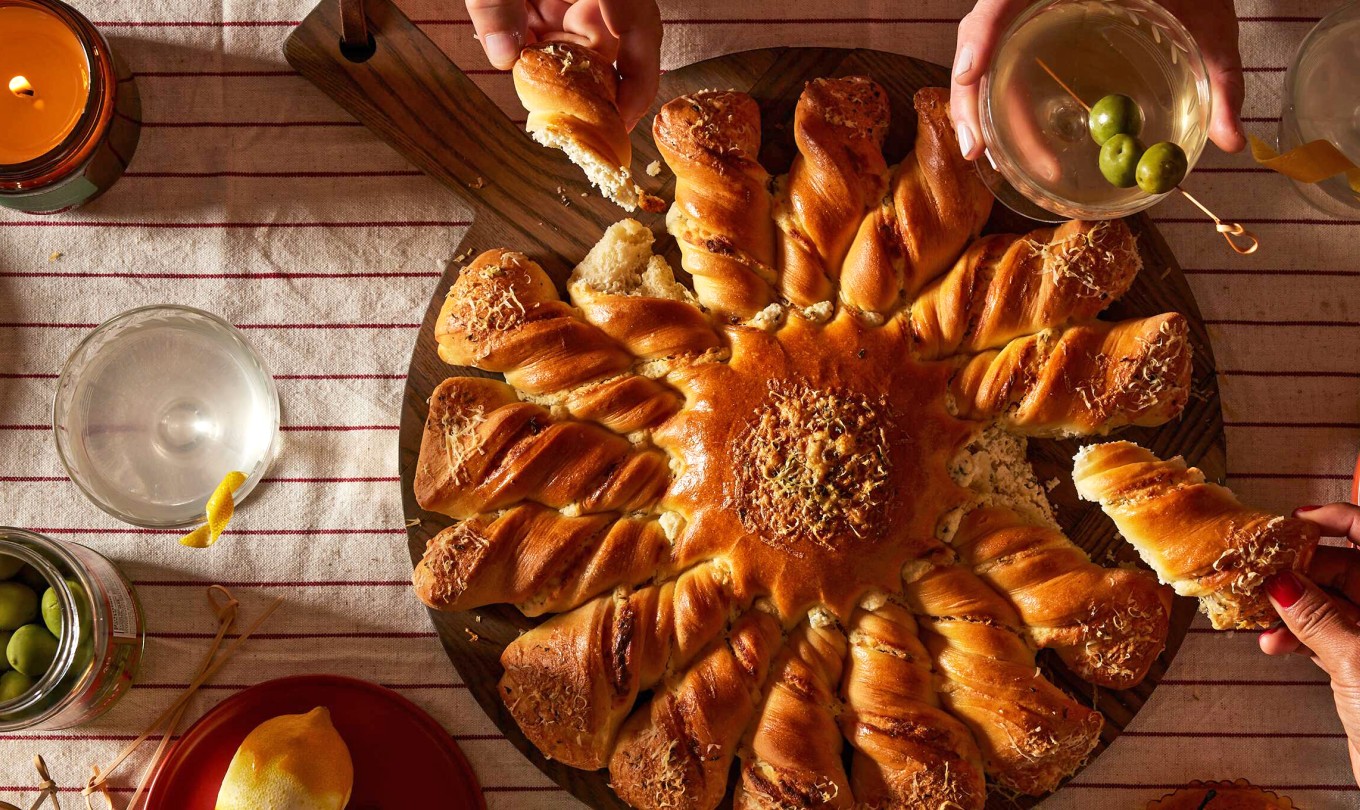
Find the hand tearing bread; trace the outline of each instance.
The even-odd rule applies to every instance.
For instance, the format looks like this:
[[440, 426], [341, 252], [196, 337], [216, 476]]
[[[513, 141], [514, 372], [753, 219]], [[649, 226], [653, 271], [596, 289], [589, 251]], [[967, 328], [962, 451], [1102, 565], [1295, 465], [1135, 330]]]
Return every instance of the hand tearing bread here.
[[525, 126], [532, 137], [545, 146], [559, 149], [584, 170], [588, 179], [608, 198], [631, 213], [639, 207], [652, 212], [664, 211], [665, 202], [646, 192], [635, 182], [630, 168], [632, 159], [631, 141], [617, 106], [618, 77], [614, 67], [595, 51], [573, 43], [553, 41], [537, 43], [524, 48], [512, 71], [517, 94], [529, 114]]
[[1081, 498], [1097, 502], [1163, 582], [1172, 586], [1179, 595], [1199, 597], [1201, 610], [1208, 615], [1215, 629], [1260, 629], [1272, 626], [1279, 620], [1262, 587], [1266, 578], [1280, 570], [1305, 570], [1320, 536], [1315, 523], [1278, 516], [1241, 504], [1228, 488], [1208, 482], [1200, 469], [1188, 466], [1180, 456], [1164, 461], [1136, 444], [1123, 441], [1086, 446], [1074, 458], [1073, 480]]

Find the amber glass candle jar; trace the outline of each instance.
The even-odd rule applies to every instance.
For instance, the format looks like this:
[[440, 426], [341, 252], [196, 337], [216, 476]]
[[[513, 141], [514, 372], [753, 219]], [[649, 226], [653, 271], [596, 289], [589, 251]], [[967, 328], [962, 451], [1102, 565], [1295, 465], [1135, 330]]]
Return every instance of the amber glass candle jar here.
[[30, 213], [58, 213], [83, 204], [109, 188], [122, 175], [137, 146], [140, 130], [140, 103], [131, 73], [115, 58], [102, 34], [84, 16], [59, 0], [0, 0], [0, 206]]

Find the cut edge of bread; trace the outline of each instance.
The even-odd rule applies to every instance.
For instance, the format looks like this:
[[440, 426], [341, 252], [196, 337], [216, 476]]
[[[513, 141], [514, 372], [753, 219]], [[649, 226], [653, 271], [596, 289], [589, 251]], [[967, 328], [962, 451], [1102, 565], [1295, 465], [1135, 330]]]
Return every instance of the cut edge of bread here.
[[588, 180], [606, 197], [630, 213], [635, 211], [642, 204], [646, 195], [634, 181], [628, 167], [612, 165], [576, 140], [552, 127], [531, 131], [532, 137], [540, 144], [563, 151], [571, 161], [583, 170]]
[[650, 229], [633, 219], [624, 219], [609, 226], [599, 240], [574, 269], [567, 285], [573, 297], [591, 298], [595, 295], [628, 295], [696, 303], [693, 293], [676, 279], [673, 270], [663, 257], [653, 254], [654, 237]]

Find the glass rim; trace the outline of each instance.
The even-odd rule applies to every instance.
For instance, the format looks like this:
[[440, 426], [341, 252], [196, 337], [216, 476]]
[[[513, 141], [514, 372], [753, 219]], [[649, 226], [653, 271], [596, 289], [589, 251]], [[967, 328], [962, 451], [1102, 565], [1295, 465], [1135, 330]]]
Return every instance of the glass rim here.
[[[996, 136], [990, 91], [1000, 60], [996, 58], [1015, 34], [1038, 15], [1056, 6], [1083, 3], [1091, 0], [1043, 0], [1032, 5], [1020, 13], [1007, 27], [998, 40], [999, 45], [990, 65], [979, 82], [979, 118], [984, 154], [979, 160], [988, 160], [993, 168], [1016, 192], [1035, 205], [1062, 217], [1091, 220], [1122, 218], [1151, 208], [1175, 190], [1156, 195], [1145, 194], [1126, 205], [1110, 207], [1095, 207], [1076, 203], [1047, 192], [1009, 167], [1015, 162]], [[1204, 131], [1193, 150], [1186, 150], [1189, 166], [1186, 176], [1192, 173], [1208, 141], [1208, 127], [1212, 120], [1212, 95], [1202, 50], [1192, 35], [1172, 13], [1154, 0], [1109, 0], [1101, 5], [1134, 6], [1155, 14], [1158, 22], [1189, 43], [1191, 49], [1183, 51], [1195, 77], [1195, 85], [1205, 120]], [[1036, 192], [1035, 197], [1025, 191], [1032, 187]], [[1017, 184], [1013, 173], [1024, 182]]]
[[150, 519], [127, 513], [113, 506], [97, 495], [82, 479], [83, 475], [72, 461], [62, 405], [63, 397], [73, 386], [72, 376], [78, 361], [86, 360], [93, 343], [110, 330], [136, 317], [156, 312], [205, 319], [240, 346], [266, 380], [269, 401], [273, 406], [272, 430], [268, 445], [254, 469], [248, 472], [246, 481], [232, 495], [238, 506], [253, 490], [273, 462], [280, 432], [281, 407], [275, 382], [264, 361], [236, 327], [219, 316], [198, 308], [176, 304], [153, 304], [133, 308], [114, 315], [98, 325], [77, 344], [63, 364], [53, 397], [51, 419], [53, 436], [58, 456], [69, 478], [89, 501], [107, 514], [125, 523], [145, 528], [174, 528], [191, 526], [198, 522], [197, 516], [179, 521]]

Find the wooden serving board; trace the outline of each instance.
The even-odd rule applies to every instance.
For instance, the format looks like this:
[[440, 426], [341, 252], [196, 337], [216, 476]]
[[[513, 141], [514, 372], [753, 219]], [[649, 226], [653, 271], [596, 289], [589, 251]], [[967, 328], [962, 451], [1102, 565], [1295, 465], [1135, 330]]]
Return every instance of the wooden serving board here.
[[[537, 260], [562, 285], [570, 270], [609, 225], [626, 214], [591, 191], [581, 173], [557, 152], [534, 145], [441, 51], [388, 0], [368, 0], [367, 15], [377, 48], [369, 60], [353, 63], [340, 54], [338, 2], [324, 0], [286, 41], [287, 61], [392, 146], [475, 208], [475, 220], [458, 250], [470, 256], [495, 246], [517, 249]], [[911, 97], [920, 86], [948, 84], [947, 68], [904, 56], [876, 51], [817, 48], [775, 48], [732, 54], [671, 71], [664, 76], [656, 105], [633, 134], [635, 168], [658, 159], [648, 124], [662, 101], [705, 87], [746, 90], [761, 103], [765, 125], [762, 160], [774, 174], [785, 172], [793, 155], [791, 124], [795, 101], [805, 81], [818, 76], [869, 75], [889, 90], [893, 117], [886, 150], [892, 164], [909, 150], [916, 126]], [[1218, 481], [1224, 476], [1225, 443], [1214, 362], [1207, 335], [1191, 291], [1167, 245], [1145, 216], [1128, 221], [1139, 241], [1145, 268], [1130, 291], [1106, 316], [1115, 319], [1177, 310], [1190, 318], [1194, 348], [1194, 393], [1182, 418], [1157, 430], [1131, 429], [1120, 434], [1165, 456], [1180, 454]], [[624, 808], [609, 787], [607, 772], [583, 772], [546, 759], [521, 734], [496, 693], [500, 652], [509, 641], [536, 622], [501, 604], [464, 613], [430, 613], [446, 651], [474, 697], [502, 731], [541, 770], [587, 804], [603, 808]], [[485, 375], [474, 369], [448, 367], [437, 357], [433, 333], [438, 310], [460, 267], [451, 265], [433, 291], [410, 363], [400, 429], [400, 467], [411, 558], [418, 561], [429, 539], [452, 521], [419, 508], [412, 495], [412, 480], [430, 392], [449, 375]], [[1050, 495], [1063, 528], [1099, 562], [1137, 559], [1096, 506], [1078, 500], [1070, 481], [1071, 459], [1078, 441], [1033, 441], [1030, 455], [1041, 481], [1058, 480]], [[1129, 723], [1162, 678], [1193, 617], [1194, 603], [1177, 599], [1168, 648], [1143, 684], [1125, 692], [1097, 690], [1067, 673], [1053, 656], [1043, 652], [1040, 661], [1058, 683], [1097, 706], [1107, 718], [1102, 748]], [[1021, 232], [1036, 226], [998, 205], [987, 230]], [[659, 234], [658, 248], [674, 255], [674, 242], [665, 236], [661, 215], [634, 215]], [[674, 195], [671, 174], [655, 180], [638, 171], [641, 184], [666, 199]], [[994, 790], [988, 808], [1030, 807], [1036, 800], [1007, 798]]]

